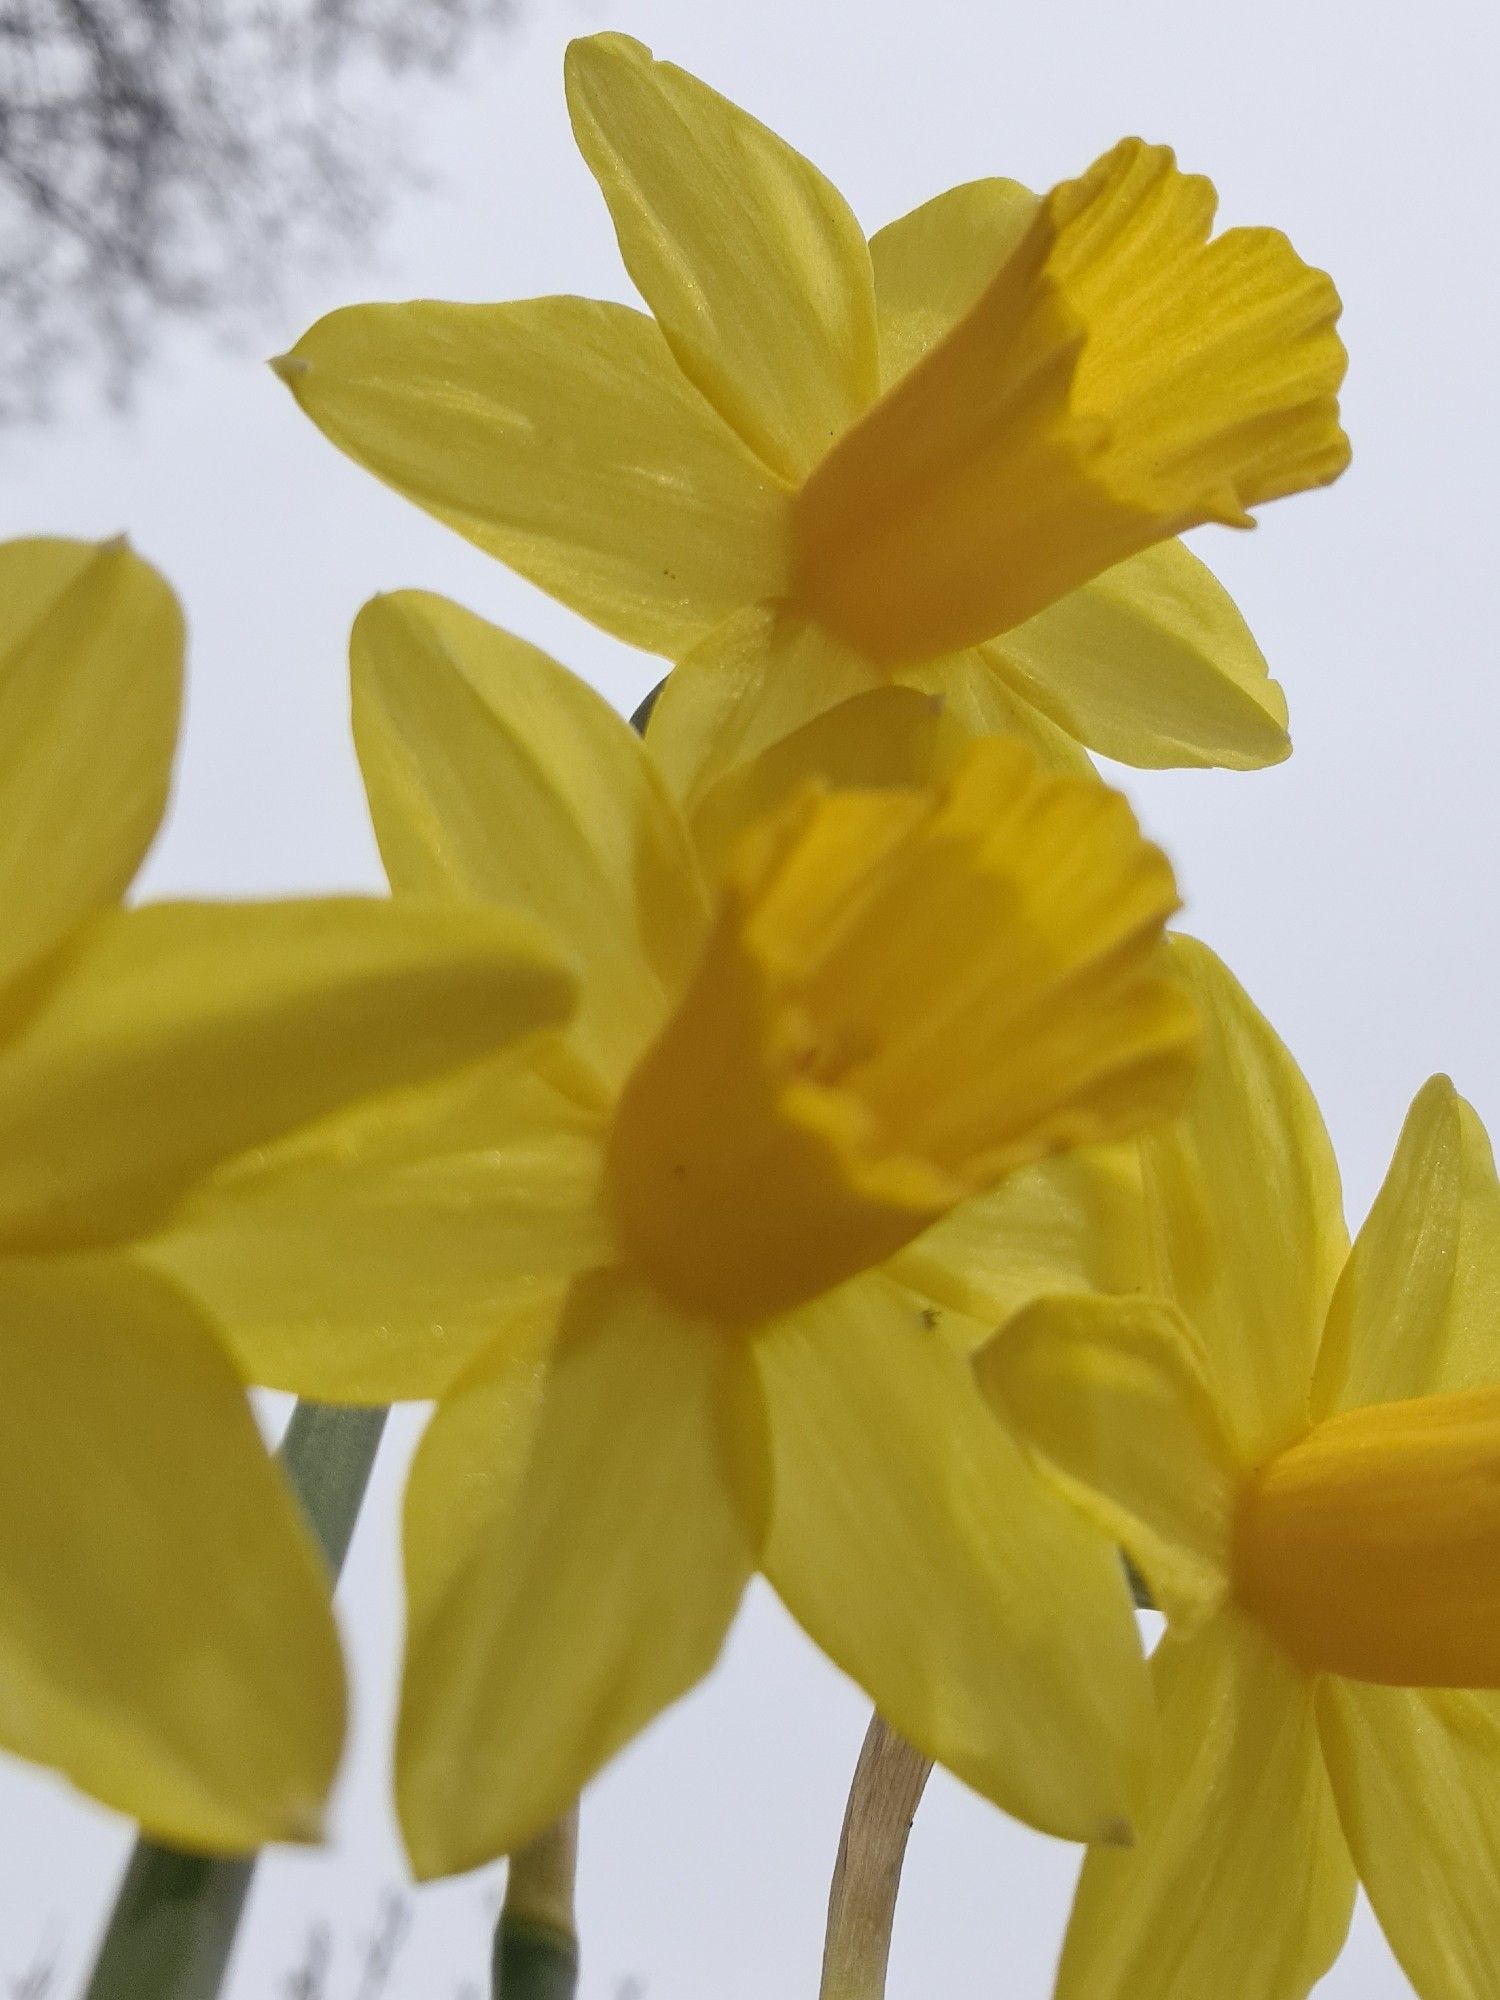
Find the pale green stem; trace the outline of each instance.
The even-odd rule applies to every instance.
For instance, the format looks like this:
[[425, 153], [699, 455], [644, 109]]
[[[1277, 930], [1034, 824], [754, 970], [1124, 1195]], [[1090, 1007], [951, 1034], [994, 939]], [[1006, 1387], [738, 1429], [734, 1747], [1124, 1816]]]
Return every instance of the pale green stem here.
[[[256, 1865], [254, 1857], [221, 1860], [179, 1852], [142, 1837], [133, 1850], [87, 1990], [86, 2000], [216, 2000], [224, 1979]], [[298, 1402], [281, 1444], [280, 1459], [336, 1579], [346, 1554], [386, 1421], [386, 1410]]]
[[493, 1960], [493, 2000], [574, 2000], [579, 1958], [574, 1915], [574, 1899], [579, 1815], [576, 1807], [509, 1859], [505, 1898], [495, 1937]]
[[872, 1718], [851, 1784], [830, 1895], [819, 2000], [883, 2000], [895, 1910], [908, 1835], [933, 1764], [892, 1731], [877, 1714]]

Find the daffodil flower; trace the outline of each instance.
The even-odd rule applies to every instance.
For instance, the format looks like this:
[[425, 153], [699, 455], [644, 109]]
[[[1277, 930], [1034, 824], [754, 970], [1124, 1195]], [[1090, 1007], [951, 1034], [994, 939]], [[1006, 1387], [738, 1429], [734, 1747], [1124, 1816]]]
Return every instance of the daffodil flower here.
[[1044, 761], [1079, 768], [1079, 743], [1136, 765], [1265, 766], [1288, 754], [1285, 701], [1231, 601], [1175, 536], [1205, 521], [1248, 528], [1254, 506], [1335, 477], [1348, 460], [1335, 399], [1344, 368], [1334, 288], [1271, 229], [1235, 228], [1209, 240], [1217, 199], [1209, 181], [1180, 173], [1169, 150], [1128, 139], [1042, 199], [1000, 178], [958, 186], [866, 239], [843, 198], [801, 154], [692, 76], [617, 33], [573, 42], [565, 65], [573, 132], [609, 206], [627, 269], [652, 314], [569, 296], [486, 306], [421, 302], [336, 310], [276, 364], [302, 407], [338, 446], [410, 498], [611, 633], [681, 663], [651, 721], [663, 767], [684, 791], [849, 695], [890, 678], [939, 692], [995, 729], [1021, 730]]
[[1035, 1302], [995, 1338], [978, 1363], [989, 1392], [1069, 1492], [1121, 1541], [1170, 1623], [1152, 1662], [1161, 1737], [1150, 1800], [1130, 1852], [1093, 1850], [1084, 1867], [1056, 1987], [1065, 2000], [1301, 2000], [1334, 1960], [1348, 1931], [1357, 1874], [1399, 1960], [1423, 2000], [1475, 2000], [1495, 1993], [1500, 1910], [1500, 1195], [1489, 1144], [1474, 1113], [1440, 1077], [1417, 1094], [1384, 1184], [1351, 1250], [1332, 1150], [1308, 1087], [1262, 1016], [1206, 949], [1177, 947], [1205, 1023], [1204, 1059], [1184, 1116], [1141, 1141], [1155, 1297]]
[[572, 1003], [572, 978], [528, 923], [490, 913], [358, 899], [222, 907], [183, 903], [117, 908], [163, 813], [178, 720], [183, 626], [161, 577], [122, 546], [33, 539], [0, 546], [0, 1746], [57, 1769], [173, 1844], [226, 1852], [315, 1834], [342, 1737], [345, 1688], [325, 1566], [260, 1439], [239, 1374], [199, 1309], [130, 1250], [217, 1163], [375, 1093], [427, 1081], [522, 1031], [555, 1023]]
[[[1153, 967], [1173, 878], [1118, 796], [1094, 782], [1044, 776], [1013, 739], [968, 745], [938, 783], [832, 789], [777, 773], [774, 805], [728, 840], [715, 884], [641, 742], [602, 700], [543, 655], [439, 598], [407, 592], [366, 607], [353, 641], [356, 734], [382, 851], [397, 889], [521, 906], [576, 954], [584, 998], [567, 1035], [466, 1083], [413, 1098], [407, 1130], [370, 1133], [355, 1118], [225, 1176], [175, 1219], [154, 1254], [213, 1304], [254, 1378], [346, 1400], [437, 1397], [405, 1503], [410, 1636], [397, 1762], [400, 1809], [414, 1867], [428, 1877], [514, 1850], [565, 1807], [605, 1759], [712, 1666], [750, 1575], [761, 1567], [810, 1633], [914, 1741], [1013, 1812], [1063, 1834], [1109, 1837], [1127, 1817], [1145, 1727], [1143, 1666], [1113, 1550], [1033, 1476], [976, 1394], [962, 1347], [980, 1340], [986, 1265], [1005, 1266], [1002, 1178], [1054, 1148], [1115, 1137], [1176, 1102], [1192, 1048], [1192, 1011]], [[1053, 1273], [1075, 1261], [1056, 1224], [1070, 1205], [1047, 1164], [1016, 1172], [1019, 1236]], [[886, 756], [893, 732], [862, 709], [836, 731]]]

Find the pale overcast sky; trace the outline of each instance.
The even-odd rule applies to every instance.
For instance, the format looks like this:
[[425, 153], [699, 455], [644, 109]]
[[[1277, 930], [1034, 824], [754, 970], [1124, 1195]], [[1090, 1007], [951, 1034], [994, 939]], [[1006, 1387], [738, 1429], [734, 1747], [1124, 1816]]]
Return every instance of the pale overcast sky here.
[[[1356, 463], [1338, 488], [1273, 508], [1255, 535], [1207, 534], [1197, 544], [1235, 591], [1290, 697], [1296, 757], [1270, 774], [1129, 777], [1142, 817], [1178, 860], [1192, 926], [1224, 952], [1290, 1042], [1321, 1096], [1343, 1156], [1352, 1216], [1363, 1213], [1415, 1087], [1439, 1067], [1500, 1122], [1497, 1050], [1494, 469], [1500, 458], [1495, 376], [1500, 269], [1494, 254], [1493, 106], [1500, 30], [1482, 2], [1067, 0], [1031, 7], [965, 0], [523, 0], [523, 23], [469, 64], [461, 85], [402, 100], [434, 187], [407, 200], [366, 269], [297, 281], [263, 338], [265, 353], [287, 345], [317, 312], [349, 298], [424, 294], [481, 299], [560, 291], [628, 296], [601, 202], [570, 143], [560, 81], [565, 40], [604, 25], [630, 30], [740, 99], [821, 163], [871, 228], [955, 181], [1001, 172], [1042, 187], [1081, 168], [1125, 131], [1167, 141], [1220, 185], [1227, 220], [1275, 222], [1340, 282], [1353, 361], [1346, 404]], [[628, 709], [655, 678], [653, 663], [601, 636], [382, 489], [323, 442], [256, 358], [181, 338], [127, 420], [78, 414], [40, 434], [0, 437], [0, 532], [130, 533], [183, 593], [192, 629], [192, 694], [176, 806], [146, 878], [153, 891], [306, 890], [379, 883], [346, 728], [345, 633], [356, 607], [375, 590], [413, 584], [443, 590], [550, 648]], [[812, 2000], [829, 1868], [865, 1707], [763, 1594], [754, 1594], [716, 1677], [623, 1757], [587, 1798], [581, 1892], [586, 2000]], [[329, 2000], [357, 2000], [358, 1943], [404, 1875], [385, 1800], [383, 1759], [397, 1616], [392, 1548], [401, 1451], [391, 1452], [357, 1542], [341, 1602], [362, 1692], [359, 1728], [331, 1852], [269, 1860], [251, 1907], [229, 2000], [280, 2000], [311, 1924], [327, 1918], [337, 1936]], [[1046, 2000], [1077, 1853], [1024, 1831], [941, 1778], [917, 1820], [894, 1956], [891, 2000], [997, 1995]], [[127, 1829], [40, 1776], [0, 1763], [0, 1984], [56, 1945], [73, 1993], [127, 1846]], [[479, 2000], [498, 1871], [422, 1893], [387, 2000]], [[1363, 1913], [1326, 2000], [1393, 2000], [1409, 1991]]]

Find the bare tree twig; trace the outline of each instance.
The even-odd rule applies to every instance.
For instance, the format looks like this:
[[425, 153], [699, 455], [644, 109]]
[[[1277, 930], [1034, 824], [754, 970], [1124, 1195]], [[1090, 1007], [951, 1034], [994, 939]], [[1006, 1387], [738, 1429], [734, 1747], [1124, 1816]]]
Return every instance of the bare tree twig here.
[[409, 1934], [411, 1922], [410, 1902], [398, 1892], [391, 1889], [384, 1896], [376, 1929], [369, 1940], [356, 2000], [381, 2000], [388, 1990], [397, 1958]]
[[388, 79], [412, 70], [434, 74], [453, 69], [476, 33], [510, 16], [510, 0], [155, 0], [0, 0], [0, 330], [9, 363], [0, 384], [0, 421], [41, 414], [67, 369], [102, 370], [111, 393], [124, 395], [164, 318], [227, 311], [274, 296], [281, 274], [334, 246], [356, 242], [379, 218], [393, 177], [408, 169], [389, 115]]

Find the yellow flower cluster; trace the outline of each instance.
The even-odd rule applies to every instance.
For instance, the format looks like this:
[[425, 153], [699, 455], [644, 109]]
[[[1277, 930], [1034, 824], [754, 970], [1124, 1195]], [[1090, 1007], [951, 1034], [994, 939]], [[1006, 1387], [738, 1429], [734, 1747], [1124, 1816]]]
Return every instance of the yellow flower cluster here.
[[[1285, 702], [1232, 603], [1177, 535], [1335, 478], [1345, 464], [1336, 292], [1270, 229], [1213, 230], [1214, 189], [1134, 139], [1041, 198], [1001, 179], [960, 186], [866, 239], [837, 191], [771, 131], [630, 39], [600, 34], [569, 50], [568, 105], [647, 312], [579, 299], [351, 307], [326, 317], [277, 366], [302, 408], [344, 452], [579, 612], [671, 663], [642, 739], [562, 666], [448, 601], [406, 591], [367, 604], [351, 635], [355, 730], [390, 899], [117, 907], [162, 814], [176, 727], [183, 633], [167, 587], [126, 548], [28, 541], [0, 552], [0, 1628], [0, 1740], [193, 1850], [314, 1836], [343, 1730], [342, 1676], [324, 1569], [247, 1411], [246, 1383], [341, 1403], [435, 1402], [405, 1496], [408, 1639], [395, 1778], [412, 1867], [429, 1878], [513, 1852], [564, 1811], [610, 1755], [709, 1670], [756, 1572], [905, 1739], [1030, 1825], [1091, 1845], [1058, 1975], [1063, 2000], [1302, 2000], [1342, 1947], [1358, 1877], [1423, 2000], [1500, 1993], [1500, 1187], [1478, 1119], [1441, 1079], [1418, 1096], [1385, 1185], [1351, 1250], [1327, 1135], [1292, 1059], [1213, 955], [1164, 929], [1178, 904], [1172, 870], [1087, 758], [1252, 769], [1288, 754]], [[1121, 1550], [1169, 1623], [1148, 1663]]]

